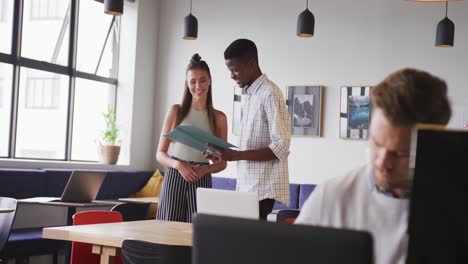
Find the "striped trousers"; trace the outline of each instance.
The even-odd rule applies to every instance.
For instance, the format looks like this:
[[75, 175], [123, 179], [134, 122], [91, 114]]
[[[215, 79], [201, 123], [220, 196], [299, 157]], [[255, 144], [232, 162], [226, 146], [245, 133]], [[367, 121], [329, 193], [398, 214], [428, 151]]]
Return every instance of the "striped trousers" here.
[[192, 222], [192, 215], [197, 212], [196, 199], [196, 189], [199, 187], [208, 188], [212, 188], [212, 181], [211, 174], [204, 175], [201, 179], [195, 182], [187, 182], [177, 170], [173, 168], [166, 168], [164, 175], [164, 179], [161, 191], [157, 212], [156, 219], [161, 220], [183, 222]]

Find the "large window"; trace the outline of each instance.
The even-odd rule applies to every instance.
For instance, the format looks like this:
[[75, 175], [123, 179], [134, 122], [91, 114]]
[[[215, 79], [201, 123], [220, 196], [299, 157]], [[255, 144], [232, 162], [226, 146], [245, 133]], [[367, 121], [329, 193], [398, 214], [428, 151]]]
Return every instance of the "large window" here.
[[0, 157], [30, 159], [97, 161], [96, 144], [104, 125], [102, 114], [109, 106], [114, 106], [116, 99], [120, 18], [104, 14], [102, 3], [89, 0], [0, 0], [0, 87]]

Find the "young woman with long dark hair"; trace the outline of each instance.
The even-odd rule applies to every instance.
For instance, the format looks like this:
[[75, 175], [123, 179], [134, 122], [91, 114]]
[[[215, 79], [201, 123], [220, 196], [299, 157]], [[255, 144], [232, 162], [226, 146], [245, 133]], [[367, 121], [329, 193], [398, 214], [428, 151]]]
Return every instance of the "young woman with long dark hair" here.
[[192, 214], [196, 212], [196, 188], [200, 187], [211, 188], [212, 183], [211, 174], [224, 170], [226, 166], [226, 162], [210, 164], [208, 159], [199, 151], [177, 142], [172, 142], [163, 136], [171, 131], [180, 124], [191, 124], [227, 141], [227, 120], [225, 114], [213, 108], [211, 87], [212, 86], [210, 70], [207, 64], [198, 54], [194, 54], [191, 59], [186, 71], [185, 91], [183, 97], [182, 103], [171, 106], [166, 115], [161, 133], [156, 157], [159, 163], [166, 167], [157, 213], [156, 219], [172, 221], [187, 222], [192, 222]]

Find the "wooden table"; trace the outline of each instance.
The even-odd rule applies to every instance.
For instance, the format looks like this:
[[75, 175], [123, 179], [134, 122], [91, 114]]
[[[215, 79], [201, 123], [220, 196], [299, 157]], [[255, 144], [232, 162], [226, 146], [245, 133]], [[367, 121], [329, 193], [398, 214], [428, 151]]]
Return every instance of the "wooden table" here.
[[125, 202], [144, 203], [149, 203], [158, 204], [159, 202], [159, 197], [141, 197], [137, 198], [120, 198], [117, 200]]
[[[33, 204], [39, 206], [52, 206], [67, 207], [67, 225], [69, 226], [73, 225], [73, 216], [77, 211], [78, 208], [91, 208], [95, 209], [96, 208], [115, 205], [119, 203], [118, 201], [110, 201], [96, 200], [90, 203], [75, 202], [71, 202], [53, 201], [54, 200], [59, 200], [61, 197], [36, 197], [32, 198], [18, 200], [18, 203]], [[65, 247], [65, 264], [70, 263], [71, 249], [71, 243]]]
[[93, 244], [93, 253], [100, 254], [102, 264], [112, 263], [113, 257], [119, 254], [122, 244], [125, 239], [133, 239], [162, 244], [188, 246], [192, 246], [192, 224], [188, 223], [173, 222], [156, 220], [147, 220], [143, 221], [135, 221], [115, 223], [69, 226], [43, 228], [43, 237], [49, 239], [63, 240], [81, 242]]

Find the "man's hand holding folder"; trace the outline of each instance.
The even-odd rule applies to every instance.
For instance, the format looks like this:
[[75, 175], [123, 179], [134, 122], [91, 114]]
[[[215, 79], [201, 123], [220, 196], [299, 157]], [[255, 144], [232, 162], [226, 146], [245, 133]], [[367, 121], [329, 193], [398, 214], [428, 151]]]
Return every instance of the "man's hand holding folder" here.
[[191, 147], [200, 151], [206, 155], [212, 156], [214, 158], [212, 160], [216, 158], [226, 158], [220, 153], [224, 153], [225, 151], [229, 151], [231, 147], [236, 148], [236, 146], [229, 143], [203, 130], [192, 125], [187, 124], [185, 125], [180, 125], [172, 131], [164, 136], [172, 140]]
[[229, 149], [222, 149], [210, 144], [209, 143], [209, 147], [215, 149], [215, 151], [210, 151], [204, 152], [205, 157], [211, 160], [215, 163], [217, 163], [224, 160], [225, 161], [231, 161], [236, 160], [235, 155], [237, 151]]

